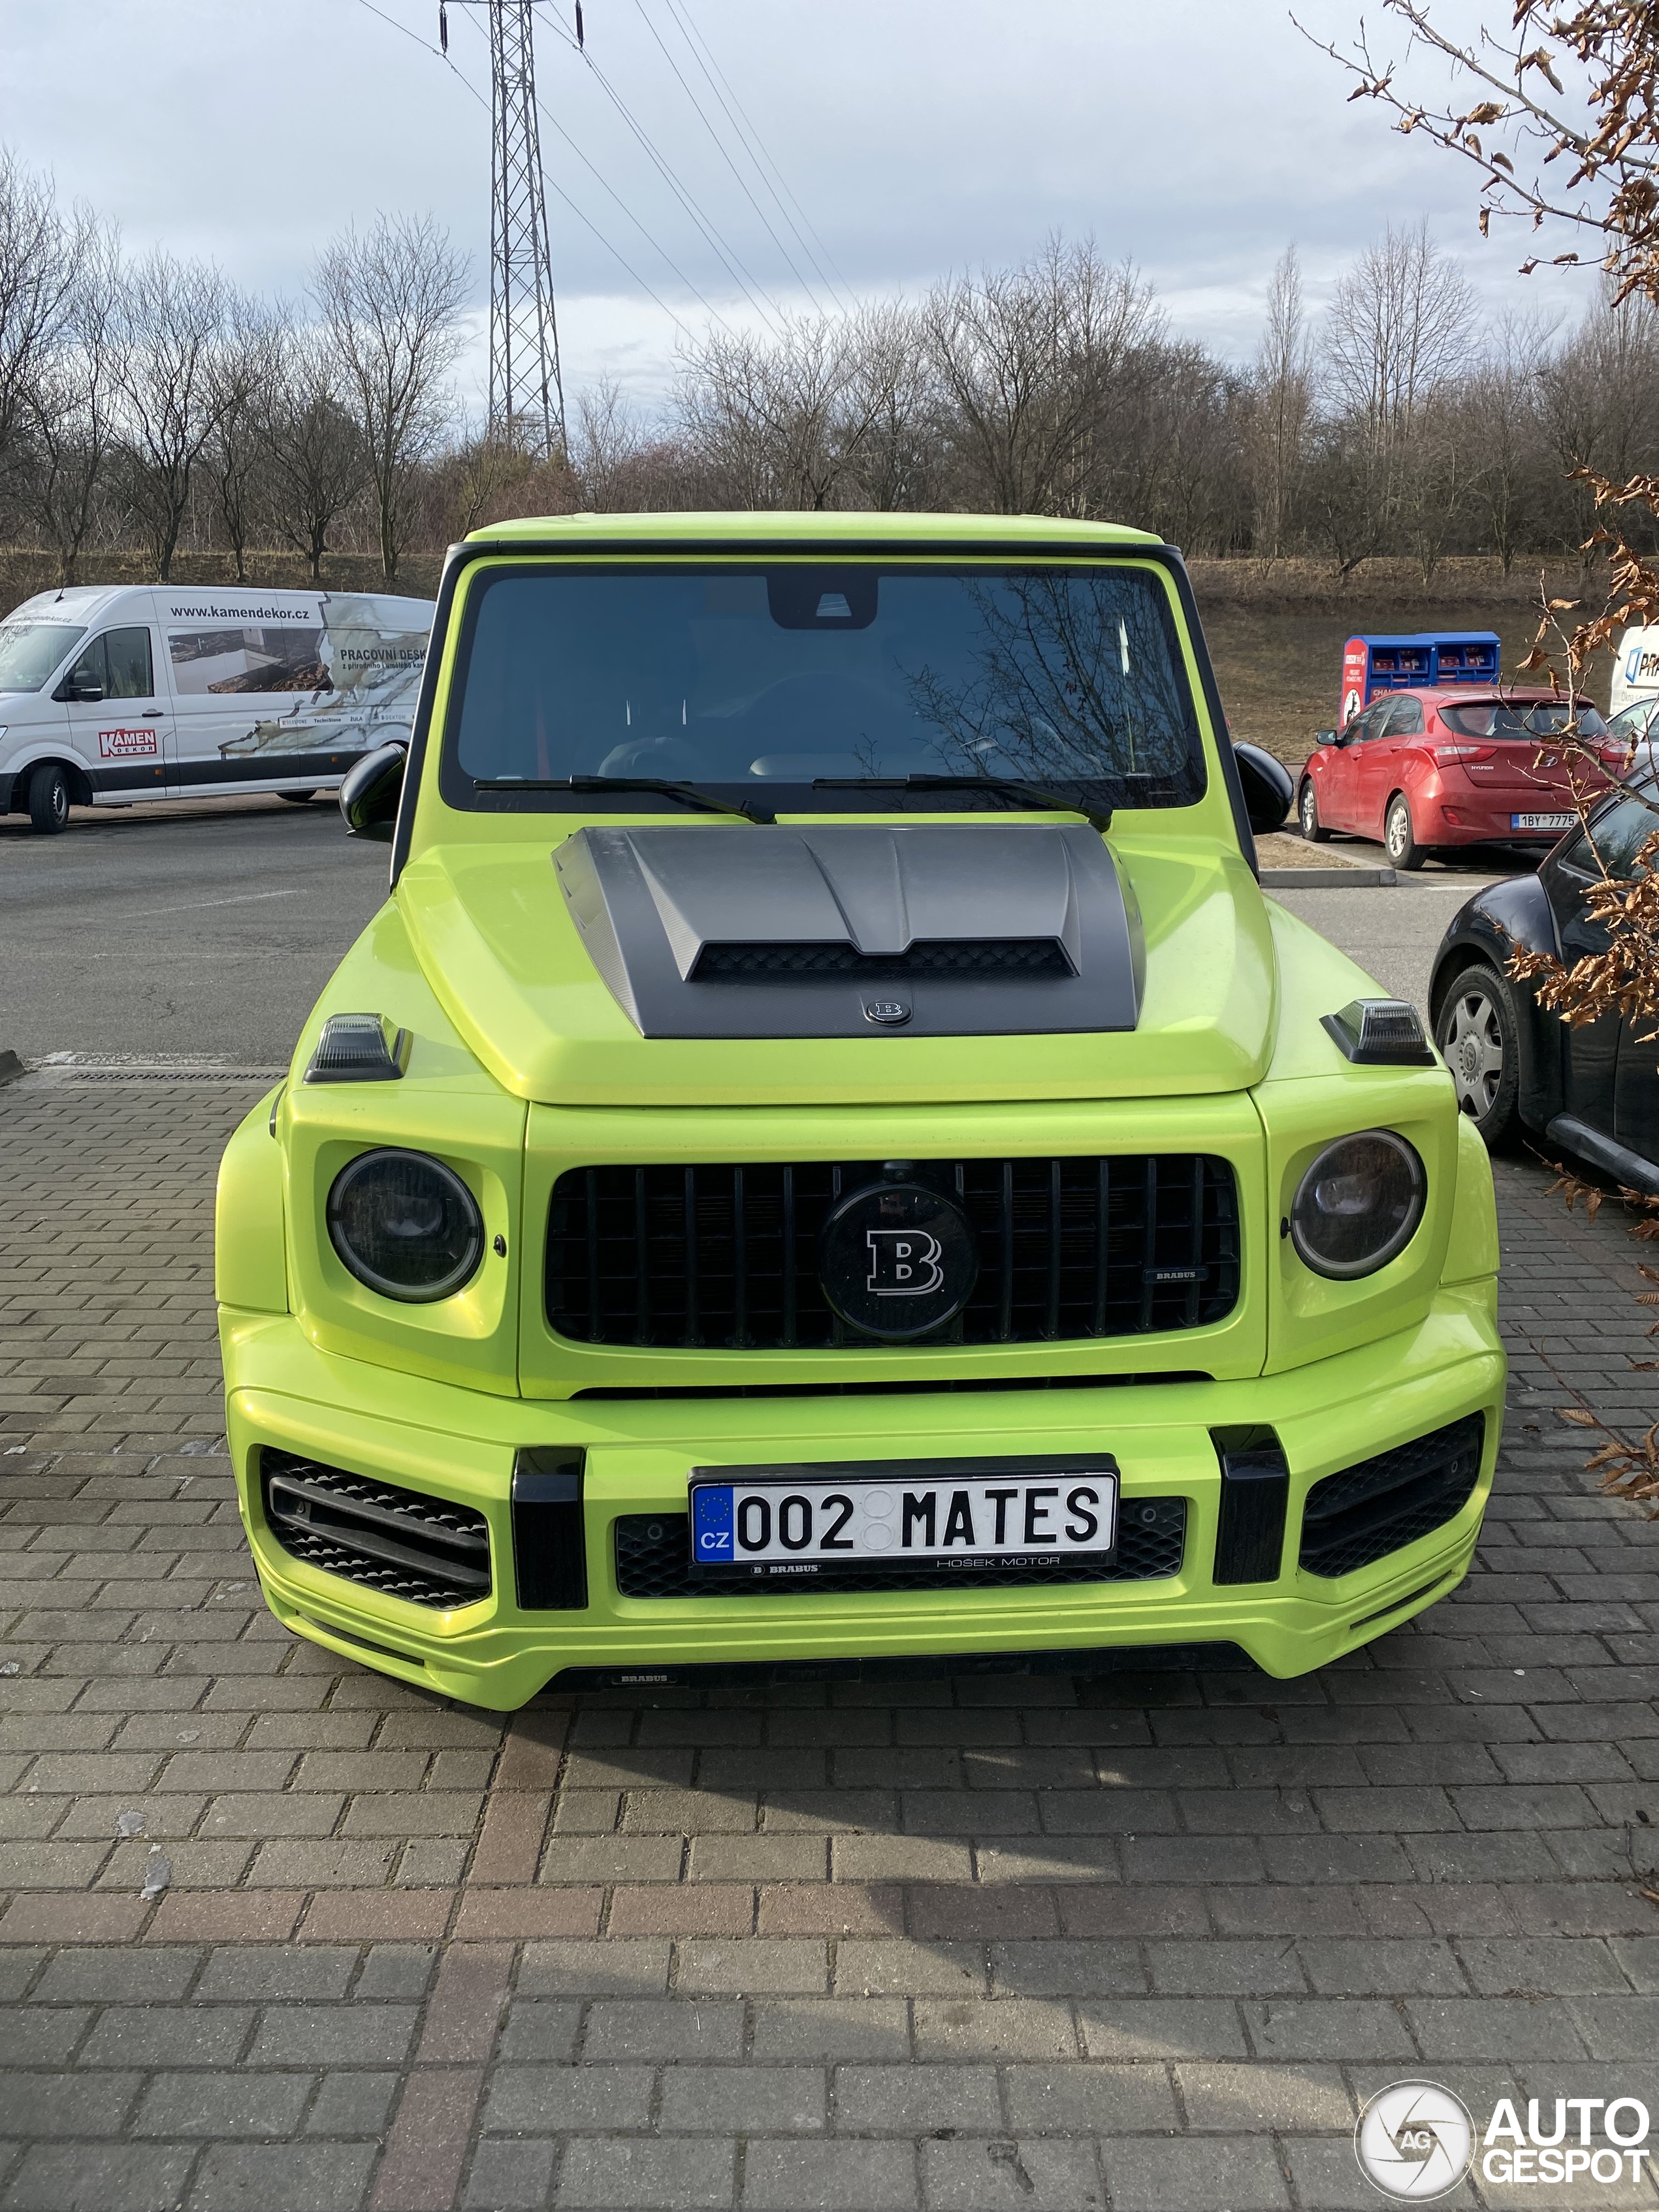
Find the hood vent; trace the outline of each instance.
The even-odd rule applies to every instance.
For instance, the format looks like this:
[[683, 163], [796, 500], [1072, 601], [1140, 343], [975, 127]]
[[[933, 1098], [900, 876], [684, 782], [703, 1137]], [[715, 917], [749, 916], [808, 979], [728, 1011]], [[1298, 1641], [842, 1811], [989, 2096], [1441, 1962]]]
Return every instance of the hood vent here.
[[565, 899], [594, 967], [644, 1036], [732, 1038], [985, 1035], [1133, 1030], [1138, 1018], [1142, 960], [1137, 916], [1100, 836], [1081, 825], [828, 824], [819, 827], [584, 829], [556, 850], [553, 859]]

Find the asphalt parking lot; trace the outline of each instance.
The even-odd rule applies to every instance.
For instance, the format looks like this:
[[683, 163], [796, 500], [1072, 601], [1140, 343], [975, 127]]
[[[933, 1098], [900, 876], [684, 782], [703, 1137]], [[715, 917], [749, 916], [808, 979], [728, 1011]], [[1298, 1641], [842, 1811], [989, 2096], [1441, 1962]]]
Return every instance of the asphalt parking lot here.
[[52, 1054], [206, 1057], [257, 1066], [285, 1064], [301, 1023], [335, 963], [386, 895], [387, 848], [346, 837], [334, 800], [321, 797], [306, 807], [264, 798], [73, 811], [70, 829], [58, 836], [33, 836], [23, 816], [0, 817], [0, 906], [7, 956], [0, 966], [0, 1044], [27, 1060]]
[[[324, 807], [234, 814], [234, 847], [164, 819], [26, 846], [0, 842], [0, 897], [27, 881], [26, 1052], [76, 1054], [0, 1091], [0, 2038], [11, 2077], [0, 2113], [0, 2207], [424, 2212], [522, 2207], [1066, 2212], [1336, 2212], [1378, 2203], [1350, 2148], [1359, 2102], [1401, 2075], [1445, 2083], [1484, 2120], [1498, 2099], [1651, 2097], [1659, 1973], [1659, 1560], [1644, 1515], [1598, 1495], [1583, 1438], [1557, 1419], [1565, 1382], [1629, 1422], [1651, 1418], [1636, 1255], [1616, 1215], [1567, 1218], [1524, 1155], [1498, 1164], [1511, 1402], [1498, 1481], [1474, 1571], [1452, 1598], [1336, 1667], [1293, 1682], [1190, 1660], [1103, 1674], [552, 1697], [507, 1719], [444, 1704], [288, 1637], [258, 1602], [224, 1457], [210, 1290], [213, 1169], [259, 1077], [164, 1063], [177, 1053], [276, 1067], [322, 979], [380, 895], [384, 851], [349, 846]], [[1459, 891], [1421, 883], [1285, 896], [1401, 990], [1419, 976]], [[278, 977], [263, 984], [260, 907], [231, 943], [248, 1008], [207, 979], [235, 913], [184, 898], [255, 898], [304, 876]], [[91, 1008], [73, 969], [35, 988], [52, 907], [112, 943]], [[1466, 2183], [1449, 2204], [1653, 2205], [1659, 2189], [1621, 2180], [1559, 2193]], [[164, 1045], [152, 1030], [167, 962], [179, 1011]], [[170, 921], [165, 963], [131, 923]]]

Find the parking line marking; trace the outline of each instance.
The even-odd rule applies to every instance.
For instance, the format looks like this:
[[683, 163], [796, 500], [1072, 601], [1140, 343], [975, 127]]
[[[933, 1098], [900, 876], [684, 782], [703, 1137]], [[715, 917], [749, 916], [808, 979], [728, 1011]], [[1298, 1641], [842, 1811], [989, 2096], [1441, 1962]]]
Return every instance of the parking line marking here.
[[130, 918], [139, 918], [243, 903], [282, 897], [302, 895], [299, 887], [256, 894], [240, 895], [206, 901], [188, 902], [163, 908], [136, 910]]

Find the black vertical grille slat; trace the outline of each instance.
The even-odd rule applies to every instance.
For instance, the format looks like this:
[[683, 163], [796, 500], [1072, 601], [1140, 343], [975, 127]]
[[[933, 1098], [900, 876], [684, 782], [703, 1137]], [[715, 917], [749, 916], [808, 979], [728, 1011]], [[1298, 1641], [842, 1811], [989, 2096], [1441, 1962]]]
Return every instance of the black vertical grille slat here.
[[700, 1345], [699, 1226], [697, 1214], [697, 1169], [688, 1166], [684, 1170], [684, 1251], [686, 1322], [684, 1341], [689, 1346]]
[[1189, 1202], [1191, 1216], [1188, 1243], [1188, 1263], [1194, 1273], [1187, 1292], [1185, 1326], [1195, 1325], [1204, 1269], [1203, 1242], [1204, 1223], [1204, 1164], [1200, 1156], [1193, 1161]]
[[1097, 1163], [1095, 1227], [1095, 1283], [1091, 1334], [1101, 1335], [1106, 1333], [1109, 1279], [1109, 1274], [1111, 1188], [1111, 1161], [1104, 1157]]
[[1062, 1163], [1058, 1158], [1049, 1162], [1048, 1206], [1048, 1299], [1043, 1334], [1052, 1340], [1059, 1336], [1062, 1259]]
[[747, 1322], [748, 1255], [744, 1200], [744, 1169], [739, 1165], [732, 1170], [732, 1286], [733, 1343], [738, 1346], [746, 1346], [749, 1341]]
[[1141, 1245], [1141, 1297], [1138, 1327], [1140, 1331], [1149, 1331], [1153, 1325], [1158, 1258], [1158, 1158], [1149, 1155], [1145, 1161], [1142, 1177]]
[[997, 1334], [1001, 1340], [1007, 1341], [1012, 1337], [1012, 1311], [1015, 1223], [1013, 1199], [1013, 1162], [1006, 1160], [1001, 1164], [998, 1255], [1000, 1295]]
[[787, 1164], [782, 1170], [781, 1214], [782, 1273], [781, 1341], [785, 1347], [793, 1347], [797, 1343], [797, 1265], [795, 1198], [795, 1170]]
[[600, 1301], [599, 1217], [597, 1203], [598, 1170], [586, 1170], [587, 1302], [590, 1334], [594, 1340], [603, 1340], [605, 1333]]
[[[546, 1315], [556, 1333], [572, 1341], [717, 1351], [885, 1347], [836, 1322], [817, 1279], [817, 1240], [824, 1218], [841, 1197], [882, 1178], [882, 1162], [748, 1163], [727, 1165], [574, 1168], [558, 1178], [550, 1206], [545, 1267]], [[1185, 1154], [912, 1162], [906, 1174], [952, 1197], [975, 1225], [981, 1254], [979, 1281], [963, 1311], [936, 1340], [969, 1345], [1076, 1340], [1212, 1326], [1233, 1310], [1240, 1291], [1240, 1256], [1236, 1182], [1229, 1163], [1212, 1156]]]
[[[651, 1269], [648, 1264], [641, 1264], [635, 1268], [635, 1341], [643, 1346], [651, 1343]], [[634, 1230], [636, 1252], [643, 1258], [648, 1252], [648, 1217], [646, 1171], [642, 1169], [634, 1170]]]

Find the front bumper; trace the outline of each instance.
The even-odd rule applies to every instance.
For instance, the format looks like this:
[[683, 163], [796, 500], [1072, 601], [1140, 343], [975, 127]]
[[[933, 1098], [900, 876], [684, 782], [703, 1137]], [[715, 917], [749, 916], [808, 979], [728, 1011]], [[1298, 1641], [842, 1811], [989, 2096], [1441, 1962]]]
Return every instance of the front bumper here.
[[[314, 1349], [293, 1318], [221, 1309], [228, 1431], [244, 1522], [268, 1602], [294, 1632], [439, 1693], [501, 1711], [518, 1707], [564, 1669], [662, 1680], [690, 1667], [1071, 1652], [1230, 1641], [1273, 1676], [1299, 1675], [1368, 1641], [1456, 1586], [1474, 1547], [1498, 1448], [1505, 1372], [1489, 1280], [1441, 1291], [1420, 1326], [1304, 1368], [1250, 1381], [897, 1396], [538, 1401], [502, 1398], [396, 1373]], [[1184, 1498], [1187, 1529], [1180, 1571], [1154, 1581], [646, 1599], [619, 1593], [612, 1526], [621, 1515], [684, 1514], [692, 1467], [1104, 1451], [1118, 1459], [1126, 1514], [1141, 1499]], [[384, 1594], [293, 1556], [273, 1536], [261, 1503], [259, 1449], [267, 1446], [471, 1508], [488, 1520], [494, 1579], [489, 1596], [447, 1612]], [[1303, 1502], [1314, 1481], [1475, 1413], [1486, 1416], [1480, 1478], [1464, 1505], [1431, 1533], [1335, 1579], [1309, 1575], [1297, 1565]], [[520, 1609], [512, 1551], [511, 1482], [517, 1453], [571, 1446], [586, 1452], [583, 1519], [587, 1603], [583, 1611], [536, 1613]], [[1212, 1431], [1274, 1430], [1290, 1470], [1285, 1546], [1277, 1580], [1220, 1586], [1213, 1578], [1222, 1480]]]

